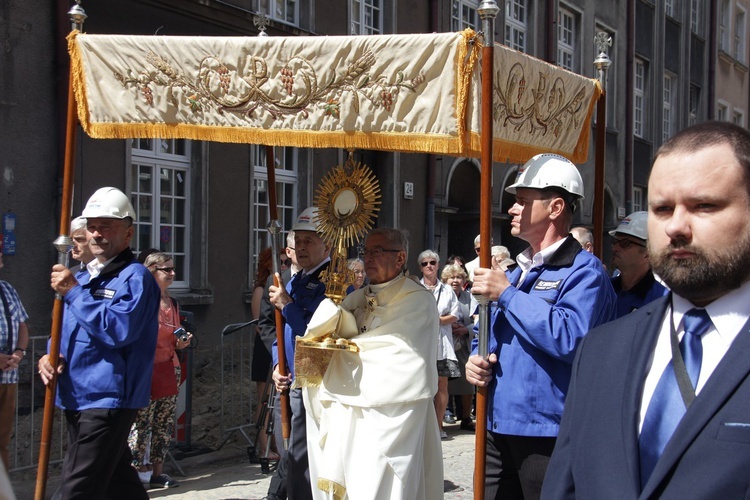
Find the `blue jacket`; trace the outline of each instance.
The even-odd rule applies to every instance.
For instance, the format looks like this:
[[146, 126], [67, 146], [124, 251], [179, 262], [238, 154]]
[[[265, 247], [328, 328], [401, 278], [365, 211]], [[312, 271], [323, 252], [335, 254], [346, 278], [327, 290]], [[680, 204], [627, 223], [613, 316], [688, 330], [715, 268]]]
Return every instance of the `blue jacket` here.
[[[294, 375], [294, 357], [296, 342], [296, 338], [304, 335], [307, 325], [318, 306], [326, 297], [325, 292], [325, 284], [320, 281], [320, 274], [329, 267], [330, 261], [317, 269], [311, 274], [301, 277], [301, 272], [296, 275], [284, 287], [294, 301], [286, 305], [282, 311], [284, 321], [285, 357], [289, 374]], [[278, 365], [278, 346], [275, 340], [272, 347], [273, 366]]]
[[612, 278], [612, 284], [617, 296], [617, 302], [615, 318], [619, 318], [634, 311], [639, 308], [658, 298], [668, 294], [668, 290], [654, 278], [653, 272], [649, 269], [645, 276], [634, 286], [630, 290], [624, 291], [621, 284], [621, 276]]
[[570, 235], [544, 265], [531, 270], [522, 284], [518, 285], [522, 270], [516, 266], [506, 272], [512, 285], [503, 292], [492, 309], [489, 352], [498, 354], [498, 363], [494, 366], [495, 376], [489, 387], [488, 430], [497, 433], [523, 436], [552, 437], [557, 435], [571, 374], [571, 367], [577, 347], [585, 334], [592, 328], [612, 319], [615, 307], [615, 295], [607, 275], [598, 259], [582, 249], [577, 241]]
[[85, 269], [75, 275], [79, 283], [64, 296], [65, 305], [60, 348], [60, 353], [65, 359], [65, 369], [58, 378], [57, 405], [63, 409], [77, 411], [95, 408], [140, 408], [149, 405], [151, 380], [157, 336], [159, 302], [161, 294], [158, 284], [149, 271], [135, 259], [130, 249], [126, 249], [104, 268], [99, 276], [93, 279]]

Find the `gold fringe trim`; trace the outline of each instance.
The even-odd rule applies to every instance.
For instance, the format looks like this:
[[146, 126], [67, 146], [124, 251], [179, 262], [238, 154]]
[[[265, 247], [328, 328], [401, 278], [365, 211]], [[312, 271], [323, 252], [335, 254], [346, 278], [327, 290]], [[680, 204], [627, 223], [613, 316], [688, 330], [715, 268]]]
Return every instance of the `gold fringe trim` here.
[[[273, 146], [288, 146], [322, 148], [342, 148], [371, 149], [387, 151], [416, 152], [456, 155], [461, 154], [462, 149], [459, 137], [435, 134], [384, 132], [291, 130], [211, 126], [207, 125], [151, 123], [89, 123], [81, 118], [82, 125], [86, 133], [93, 138], [104, 139], [121, 139], [157, 137], [163, 139], [178, 138], [233, 143], [257, 143]], [[79, 118], [82, 112], [79, 100]]]
[[[480, 54], [481, 43], [475, 31], [469, 28], [461, 32], [462, 36], [457, 52], [456, 69], [457, 86], [456, 95], [456, 116], [458, 135], [461, 139], [460, 143], [461, 147], [459, 154], [466, 154], [467, 145], [464, 142], [466, 135], [466, 131], [468, 124], [468, 114], [467, 110], [474, 70]], [[475, 90], [475, 92], [481, 92], [481, 88]]]
[[570, 159], [574, 163], [583, 163], [587, 161], [589, 150], [589, 144], [591, 129], [591, 119], [599, 99], [602, 95], [603, 91], [599, 81], [596, 79], [592, 79], [594, 86], [593, 95], [589, 103], [589, 107], [587, 112], [582, 131], [580, 135], [573, 155], [575, 159]]
[[318, 478], [317, 483], [317, 488], [327, 493], [332, 493], [334, 498], [338, 500], [343, 498], [346, 493], [346, 488], [342, 485], [331, 480], [323, 478]]
[[88, 101], [85, 83], [85, 76], [81, 53], [77, 41], [77, 36], [81, 33], [77, 30], [73, 30], [67, 37], [69, 57], [70, 57], [70, 84], [74, 92], [77, 113], [79, 121], [84, 131], [88, 134], [90, 129]]

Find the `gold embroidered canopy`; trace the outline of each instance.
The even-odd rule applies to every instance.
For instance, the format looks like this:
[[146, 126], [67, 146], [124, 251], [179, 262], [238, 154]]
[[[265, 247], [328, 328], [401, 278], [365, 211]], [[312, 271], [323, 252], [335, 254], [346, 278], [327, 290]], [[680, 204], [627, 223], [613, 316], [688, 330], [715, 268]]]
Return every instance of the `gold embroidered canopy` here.
[[[480, 151], [480, 46], [475, 32], [468, 30], [458, 33], [368, 36], [274, 37], [197, 37], [86, 35], [75, 32], [70, 35], [71, 72], [80, 121], [86, 133], [95, 138], [161, 137], [285, 146], [355, 148], [479, 157]], [[497, 44], [495, 49], [494, 100], [494, 161], [523, 161], [540, 152], [557, 152], [578, 163], [586, 161], [591, 114], [601, 90], [596, 82]]]

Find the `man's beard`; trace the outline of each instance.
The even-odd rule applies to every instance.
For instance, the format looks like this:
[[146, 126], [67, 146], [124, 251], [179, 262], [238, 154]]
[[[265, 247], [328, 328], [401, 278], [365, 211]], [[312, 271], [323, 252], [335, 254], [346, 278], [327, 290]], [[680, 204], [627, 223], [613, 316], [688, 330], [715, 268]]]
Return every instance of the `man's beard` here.
[[[707, 249], [690, 245], [682, 241], [673, 241], [663, 251], [658, 251], [649, 246], [649, 251], [652, 269], [669, 287], [675, 293], [693, 302], [711, 301], [741, 286], [750, 275], [750, 232], [746, 232], [735, 244], [724, 248]], [[674, 249], [683, 249], [694, 253], [690, 259], [675, 259], [669, 255]]]

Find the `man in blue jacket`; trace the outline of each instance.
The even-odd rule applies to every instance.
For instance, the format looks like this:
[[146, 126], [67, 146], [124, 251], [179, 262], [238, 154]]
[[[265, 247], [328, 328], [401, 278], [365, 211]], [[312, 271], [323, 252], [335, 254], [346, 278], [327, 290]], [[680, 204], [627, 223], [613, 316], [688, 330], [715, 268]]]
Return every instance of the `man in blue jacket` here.
[[647, 249], [647, 225], [648, 211], [638, 211], [629, 215], [621, 221], [615, 230], [608, 232], [612, 238], [612, 267], [618, 270], [619, 274], [612, 279], [612, 285], [617, 295], [616, 318], [621, 317], [668, 293], [666, 289], [660, 282], [656, 280], [651, 268], [649, 253]]
[[569, 233], [576, 203], [583, 197], [583, 182], [576, 167], [564, 157], [552, 154], [540, 154], [528, 161], [521, 169], [517, 181], [506, 189], [517, 197], [511, 210], [511, 234], [528, 242], [530, 246], [517, 259], [518, 265], [505, 272], [482, 268], [476, 270], [472, 293], [484, 296], [493, 303], [488, 360], [473, 354], [467, 364], [467, 380], [475, 385], [489, 387], [487, 455], [485, 498], [531, 499], [540, 497], [544, 474], [555, 444], [571, 373], [571, 366], [578, 344], [589, 329], [613, 318], [615, 294], [600, 261], [582, 247]]
[[[278, 346], [274, 341], [272, 351], [274, 371], [273, 378], [278, 392], [289, 389], [294, 378], [294, 366], [296, 339], [303, 336], [314, 312], [325, 297], [326, 288], [320, 277], [322, 272], [329, 268], [331, 247], [324, 242], [318, 232], [317, 209], [311, 206], [300, 214], [294, 226], [294, 249], [298, 266], [302, 268], [285, 287], [270, 286], [269, 291], [269, 298], [272, 305], [281, 311], [285, 323], [284, 338], [285, 357], [289, 375], [281, 377], [278, 368]], [[312, 499], [307, 448], [306, 415], [301, 389], [297, 388], [289, 391], [291, 418], [290, 434], [287, 452], [283, 454], [278, 466], [281, 477], [285, 477], [286, 493], [290, 499]], [[267, 498], [278, 498], [281, 491], [270, 491]]]
[[[52, 498], [69, 499], [119, 498], [144, 499], [148, 497], [131, 462], [132, 458], [127, 443], [128, 433], [138, 410], [149, 403], [152, 371], [157, 336], [160, 289], [149, 271], [137, 261], [129, 247], [134, 232], [133, 223], [135, 212], [127, 196], [117, 189], [108, 187], [97, 190], [87, 203], [82, 215], [87, 219], [87, 233], [95, 259], [75, 275], [59, 263], [52, 267], [51, 286], [63, 299], [65, 304], [57, 376], [57, 405], [64, 410], [68, 432], [68, 444], [63, 465], [60, 488]], [[38, 362], [39, 374], [47, 385], [55, 374], [46, 354]]]

